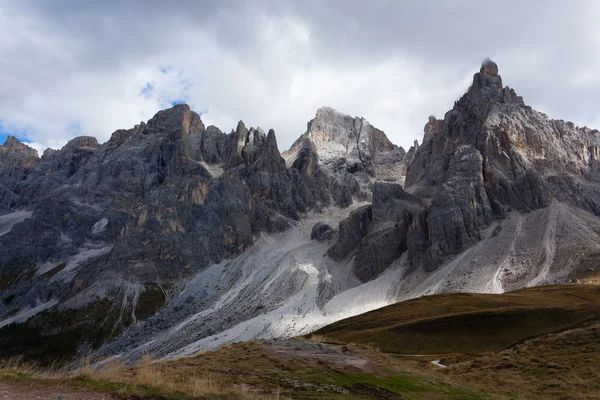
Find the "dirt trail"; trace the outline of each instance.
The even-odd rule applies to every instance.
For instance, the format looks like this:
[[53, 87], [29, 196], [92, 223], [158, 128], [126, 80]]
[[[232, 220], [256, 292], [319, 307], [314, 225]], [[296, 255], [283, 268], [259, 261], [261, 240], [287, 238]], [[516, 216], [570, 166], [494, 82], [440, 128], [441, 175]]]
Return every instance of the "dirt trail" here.
[[50, 387], [46, 387], [42, 384], [36, 383], [19, 383], [21, 384], [0, 382], [0, 400], [114, 400], [115, 398], [106, 394], [90, 392], [76, 391], [58, 386]]
[[370, 361], [355, 351], [350, 349], [345, 346], [288, 340], [279, 340], [271, 342], [269, 349], [278, 357], [284, 359], [301, 358], [331, 362], [346, 368], [350, 367], [358, 371], [371, 371]]

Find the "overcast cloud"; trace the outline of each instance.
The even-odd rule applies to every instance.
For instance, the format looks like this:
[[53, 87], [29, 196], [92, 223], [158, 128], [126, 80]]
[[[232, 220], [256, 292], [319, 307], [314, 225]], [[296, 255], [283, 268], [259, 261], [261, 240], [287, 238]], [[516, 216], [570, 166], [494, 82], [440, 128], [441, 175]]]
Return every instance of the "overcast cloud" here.
[[304, 130], [318, 107], [328, 105], [348, 114], [362, 116], [384, 131], [392, 141], [406, 147], [422, 137], [422, 128], [430, 114], [441, 117], [467, 88], [482, 59], [488, 56], [497, 62], [505, 85], [513, 87], [529, 104], [553, 117], [572, 121], [581, 126], [600, 127], [600, 35], [597, 28], [600, 12], [599, 1], [427, 1], [408, 0], [400, 1], [176, 1], [0, 1], [0, 136], [12, 133], [34, 143], [35, 148], [59, 147], [77, 135], [91, 135], [103, 142], [116, 130], [148, 120], [160, 109], [185, 101], [209, 123], [229, 132], [240, 119], [252, 126], [275, 129], [281, 149], [287, 148]]

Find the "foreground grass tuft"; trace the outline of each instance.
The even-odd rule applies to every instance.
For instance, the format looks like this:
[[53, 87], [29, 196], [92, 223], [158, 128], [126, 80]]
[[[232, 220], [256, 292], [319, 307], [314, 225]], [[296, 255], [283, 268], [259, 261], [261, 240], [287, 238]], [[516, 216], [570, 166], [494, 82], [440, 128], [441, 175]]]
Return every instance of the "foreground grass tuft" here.
[[83, 366], [72, 372], [52, 367], [42, 368], [18, 358], [14, 358], [0, 361], [0, 380], [16, 384], [23, 383], [33, 384], [37, 383], [43, 387], [60, 387], [78, 390], [106, 393], [121, 399], [183, 400], [200, 399], [233, 400], [251, 400], [274, 399], [278, 396], [253, 393], [248, 387], [224, 384], [219, 378], [206, 373], [189, 375], [182, 375], [176, 378], [166, 375], [163, 368], [159, 368], [157, 363], [149, 357], [145, 357], [138, 366], [128, 366], [116, 361], [108, 363], [99, 368], [92, 368], [83, 361]]

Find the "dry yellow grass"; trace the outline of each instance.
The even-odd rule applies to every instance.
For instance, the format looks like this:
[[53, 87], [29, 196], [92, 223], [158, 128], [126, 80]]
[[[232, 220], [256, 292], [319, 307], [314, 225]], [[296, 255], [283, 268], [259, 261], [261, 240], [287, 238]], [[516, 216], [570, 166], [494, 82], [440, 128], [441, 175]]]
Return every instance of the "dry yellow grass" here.
[[[270, 394], [260, 393], [245, 385], [234, 385], [226, 383], [218, 376], [200, 368], [193, 372], [172, 370], [162, 362], [155, 361], [151, 356], [144, 356], [138, 364], [133, 366], [128, 366], [118, 360], [112, 360], [99, 367], [93, 367], [87, 357], [82, 358], [77, 369], [73, 371], [68, 371], [63, 368], [50, 367], [44, 368], [25, 362], [20, 358], [15, 358], [0, 360], [0, 379], [19, 382], [28, 381], [46, 381], [51, 384], [66, 385], [73, 384], [77, 387], [81, 387], [81, 383], [85, 382], [84, 387], [96, 390], [106, 390], [122, 397], [129, 398], [132, 391], [132, 398], [144, 398], [143, 393], [147, 393], [147, 398], [182, 399], [224, 399], [249, 400], [280, 399], [279, 393]], [[155, 389], [137, 391], [136, 387]], [[107, 386], [102, 383], [112, 384]], [[124, 392], [123, 388], [129, 389]]]
[[186, 373], [181, 371], [169, 373], [169, 369], [164, 362], [156, 361], [151, 356], [145, 355], [136, 366], [128, 366], [117, 360], [111, 361], [96, 369], [87, 367], [78, 369], [75, 374], [99, 381], [114, 382], [158, 388], [164, 390], [184, 393], [195, 398], [227, 398], [245, 400], [257, 400], [278, 398], [278, 395], [269, 395], [257, 393], [247, 386], [227, 384], [217, 375], [202, 369]]
[[472, 386], [494, 392], [511, 394], [510, 398], [525, 400], [530, 399], [576, 399], [583, 400], [600, 399], [600, 326], [600, 322], [594, 322], [577, 328], [558, 333], [531, 339], [495, 354], [476, 358], [461, 356], [449, 357], [443, 361], [450, 366], [443, 372], [452, 378], [469, 382]]
[[0, 359], [0, 370], [4, 373], [10, 373], [28, 375], [33, 375], [51, 379], [64, 377], [65, 375], [64, 369], [56, 366], [56, 364], [51, 364], [49, 367], [41, 368], [34, 364], [26, 361], [19, 357], [13, 357], [15, 358], [4, 359]]
[[576, 280], [579, 281], [577, 282], [584, 284], [588, 284], [599, 285], [600, 283], [600, 273], [592, 273], [584, 275]]

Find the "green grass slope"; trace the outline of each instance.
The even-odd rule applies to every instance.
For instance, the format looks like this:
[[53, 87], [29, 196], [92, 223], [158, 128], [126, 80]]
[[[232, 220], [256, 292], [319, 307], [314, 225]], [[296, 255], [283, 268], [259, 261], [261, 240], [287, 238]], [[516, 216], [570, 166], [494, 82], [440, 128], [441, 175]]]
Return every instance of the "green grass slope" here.
[[589, 322], [600, 319], [600, 286], [590, 285], [560, 285], [523, 289], [501, 295], [466, 293], [427, 296], [399, 303], [331, 324], [308, 336], [309, 339], [337, 343], [353, 343], [371, 346], [386, 353], [405, 354], [445, 354], [458, 353], [476, 355], [494, 353], [531, 338], [571, 329]]

